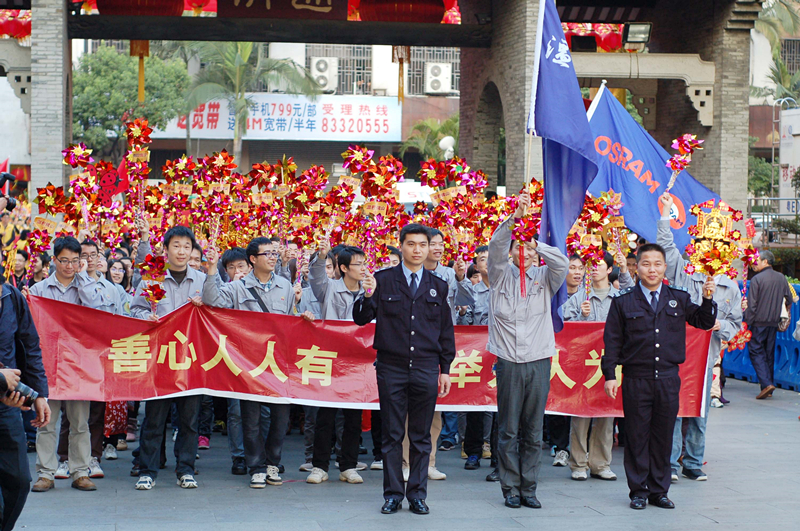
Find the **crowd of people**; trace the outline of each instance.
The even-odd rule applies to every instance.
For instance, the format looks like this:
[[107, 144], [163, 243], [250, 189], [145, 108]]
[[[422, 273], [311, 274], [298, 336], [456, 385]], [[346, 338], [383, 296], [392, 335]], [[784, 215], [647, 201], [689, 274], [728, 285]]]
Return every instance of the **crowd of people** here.
[[[677, 419], [678, 366], [685, 358], [685, 323], [713, 332], [707, 355], [708, 405], [722, 407], [720, 353], [746, 321], [753, 333], [749, 351], [762, 386], [758, 399], [771, 397], [774, 342], [783, 304], [790, 305], [794, 297], [784, 277], [773, 270], [774, 256], [763, 250], [747, 302], [736, 284], [723, 276], [686, 275], [682, 253], [673, 243], [668, 218], [659, 221], [658, 242], [643, 243], [628, 256], [606, 254], [598, 265], [587, 272], [581, 259], [537, 240], [521, 243], [512, 237], [513, 219], [525, 216], [531, 197], [522, 193], [517, 211], [498, 227], [488, 246], [478, 247], [470, 264], [462, 259], [444, 266], [445, 237], [438, 229], [412, 224], [402, 228], [385, 269], [370, 273], [363, 249], [322, 240], [311, 249], [278, 238], [255, 237], [245, 248], [203, 249], [187, 226], [172, 226], [158, 245], [151, 245], [148, 222], [138, 218], [135, 238], [106, 250], [86, 232], [54, 239], [51, 252], [30, 257], [18, 244], [21, 231], [9, 229], [7, 216], [0, 232], [3, 253], [17, 253], [0, 298], [0, 476], [3, 480], [2, 530], [12, 529], [29, 492], [48, 492], [63, 478], [79, 491], [97, 490], [93, 479], [103, 478], [102, 461], [115, 459], [137, 441], [131, 473], [136, 491], [152, 491], [166, 462], [166, 438], [173, 438], [177, 485], [185, 489], [197, 488], [196, 461], [199, 449], [207, 449], [213, 429], [227, 432], [233, 475], [248, 476], [251, 489], [282, 485], [282, 450], [289, 426], [303, 426], [305, 460], [298, 465], [310, 485], [328, 481], [332, 454], [342, 482], [362, 484], [361, 470], [384, 470], [384, 514], [396, 513], [405, 498], [414, 513], [427, 514], [427, 481], [447, 479], [436, 465], [436, 451], [460, 450], [467, 470], [478, 470], [483, 459], [491, 459], [487, 481], [499, 482], [506, 507], [542, 507], [536, 495], [542, 455], [550, 450], [553, 466], [569, 467], [573, 481], [618, 479], [610, 467], [614, 442], [625, 448], [625, 467], [632, 508], [675, 507], [666, 494], [679, 477], [702, 482], [707, 417]], [[186, 304], [297, 316], [307, 320], [348, 320], [360, 325], [375, 321], [376, 370], [381, 408], [371, 414], [372, 463], [363, 462], [361, 410], [278, 404], [195, 395], [137, 403], [47, 399], [47, 382], [35, 327], [26, 300], [30, 294], [139, 319], [157, 320]], [[555, 343], [550, 301], [564, 284], [570, 297], [561, 309], [565, 321], [606, 321], [603, 368], [606, 395], [617, 397], [616, 368], [622, 365], [624, 419], [545, 415]], [[497, 412], [436, 412], [436, 399], [450, 392], [449, 368], [455, 356], [454, 325], [488, 326], [488, 351], [497, 356]], [[137, 268], [149, 253], [166, 256], [165, 297], [154, 311], [142, 292], [146, 284]], [[36, 479], [31, 489], [26, 452], [36, 453]], [[22, 382], [39, 394], [34, 403], [26, 403]], [[520, 294], [520, 271], [525, 271], [527, 294]], [[583, 291], [585, 275], [590, 276], [591, 290]], [[26, 280], [25, 273], [34, 262], [34, 276]]]

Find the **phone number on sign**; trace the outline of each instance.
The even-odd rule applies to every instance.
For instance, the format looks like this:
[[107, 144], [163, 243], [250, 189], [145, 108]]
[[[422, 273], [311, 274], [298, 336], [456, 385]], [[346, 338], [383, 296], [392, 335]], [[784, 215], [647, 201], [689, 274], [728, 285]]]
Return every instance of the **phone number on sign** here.
[[357, 119], [351, 118], [347, 119], [343, 118], [323, 118], [322, 123], [322, 131], [326, 133], [328, 132], [369, 133], [388, 133], [390, 129], [389, 123], [389, 119]]

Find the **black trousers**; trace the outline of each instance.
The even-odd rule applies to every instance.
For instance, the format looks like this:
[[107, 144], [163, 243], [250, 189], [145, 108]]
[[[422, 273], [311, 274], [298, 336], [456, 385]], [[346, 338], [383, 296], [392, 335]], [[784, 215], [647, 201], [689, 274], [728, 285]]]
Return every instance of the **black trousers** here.
[[382, 423], [380, 410], [372, 410], [371, 415], [371, 434], [373, 445], [373, 459], [376, 461], [382, 461]]
[[[378, 363], [376, 368], [378, 389], [381, 409], [383, 450], [384, 499], [427, 499], [428, 466], [432, 447], [430, 432], [434, 414], [438, 390], [439, 367], [399, 367]], [[402, 473], [403, 450], [402, 445], [405, 434], [406, 419], [408, 419], [409, 457], [409, 478], [405, 488]]]
[[569, 446], [571, 419], [569, 416], [559, 415], [545, 415], [545, 419], [548, 435], [548, 440], [551, 445], [555, 447], [555, 451], [565, 451], [569, 452]]
[[26, 439], [20, 409], [0, 405], [0, 493], [0, 530], [9, 531], [13, 528], [23, 508], [29, 492], [31, 480], [26, 450]]
[[757, 375], [761, 389], [773, 385], [775, 340], [778, 329], [775, 327], [767, 327], [753, 326], [751, 329], [752, 337], [748, 346], [750, 359]]
[[[337, 408], [320, 408], [317, 413], [314, 437], [314, 449], [312, 461], [312, 466], [328, 471], [331, 453], [331, 441], [333, 440]], [[361, 429], [362, 410], [348, 409], [343, 409], [344, 421], [344, 427], [342, 436], [341, 455], [339, 462], [341, 471], [356, 468], [357, 464], [359, 444]]]
[[[483, 452], [484, 434], [484, 426], [485, 412], [468, 412], [466, 416], [466, 423], [464, 441], [464, 452], [469, 456], [476, 456], [481, 457]], [[497, 413], [492, 413], [492, 426], [490, 438], [490, 446], [492, 455], [491, 460], [491, 466], [496, 468], [498, 456], [497, 445]]]
[[679, 408], [680, 377], [676, 375], [670, 377], [655, 379], [644, 379], [628, 377], [623, 378], [621, 389], [625, 419], [625, 434], [624, 465], [631, 497], [648, 497], [668, 494], [671, 472], [670, 460], [674, 428]]

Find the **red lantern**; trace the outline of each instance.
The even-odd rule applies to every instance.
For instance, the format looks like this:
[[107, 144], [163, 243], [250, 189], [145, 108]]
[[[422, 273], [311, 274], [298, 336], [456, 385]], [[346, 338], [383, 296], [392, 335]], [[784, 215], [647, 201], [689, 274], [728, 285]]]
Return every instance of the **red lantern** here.
[[440, 23], [444, 17], [445, 11], [443, 0], [361, 0], [359, 11], [362, 21], [401, 22]]
[[194, 16], [199, 16], [205, 11], [216, 11], [216, 2], [213, 2], [213, 7], [208, 4], [212, 4], [212, 0], [185, 0], [184, 5], [184, 11], [192, 11]]
[[150, 16], [181, 16], [183, 12], [184, 0], [97, 0], [97, 8], [100, 14], [105, 15]]

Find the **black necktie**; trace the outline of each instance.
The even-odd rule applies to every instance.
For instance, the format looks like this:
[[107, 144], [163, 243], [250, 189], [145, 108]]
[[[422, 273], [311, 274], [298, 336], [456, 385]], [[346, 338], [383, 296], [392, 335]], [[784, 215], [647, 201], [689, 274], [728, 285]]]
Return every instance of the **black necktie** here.
[[658, 311], [657, 310], [658, 302], [657, 298], [658, 292], [656, 291], [651, 291], [651, 306], [654, 312]]
[[416, 293], [418, 287], [417, 282], [417, 274], [412, 272], [411, 277], [410, 290], [413, 297]]

